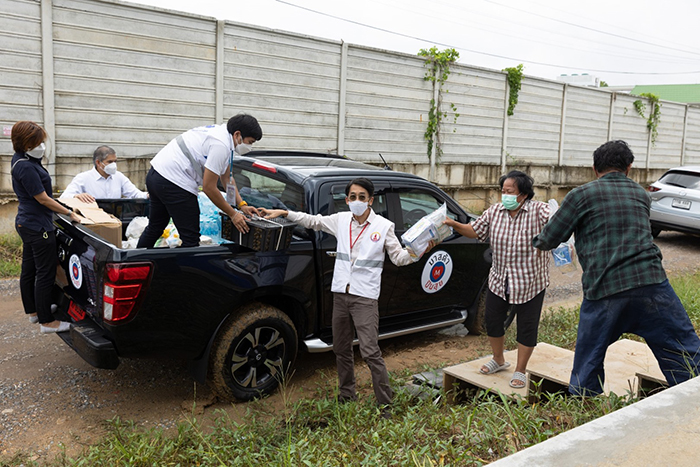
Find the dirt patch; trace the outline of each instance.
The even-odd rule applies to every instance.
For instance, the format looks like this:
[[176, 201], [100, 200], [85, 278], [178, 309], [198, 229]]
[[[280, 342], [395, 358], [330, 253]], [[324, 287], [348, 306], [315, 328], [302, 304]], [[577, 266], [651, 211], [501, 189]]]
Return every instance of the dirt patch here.
[[[244, 420], [247, 404], [219, 402], [208, 388], [191, 381], [186, 361], [156, 360], [124, 360], [116, 370], [98, 370], [85, 363], [55, 335], [40, 335], [38, 325], [30, 324], [22, 311], [17, 280], [0, 281], [0, 384], [0, 454], [11, 455], [19, 451], [32, 452], [39, 458], [52, 458], [65, 445], [70, 454], [76, 454], [84, 445], [94, 442], [104, 434], [104, 421], [117, 416], [146, 427], [174, 428], [182, 420], [193, 415], [205, 422], [215, 417], [215, 411], [223, 410], [234, 420]], [[486, 337], [467, 336], [462, 325], [451, 328], [383, 341], [381, 346], [388, 368], [399, 384], [405, 375], [467, 361], [490, 352]], [[302, 397], [324, 397], [320, 392], [335, 385], [335, 364], [333, 353], [299, 355], [293, 377], [286, 393], [293, 400]], [[669, 274], [688, 274], [700, 269], [700, 240], [694, 236], [665, 232], [656, 240], [664, 255], [664, 264]], [[564, 275], [553, 269], [544, 307], [575, 306], [581, 301], [580, 274]], [[369, 371], [356, 352], [358, 388], [367, 398], [372, 395]], [[285, 404], [279, 392], [264, 401], [269, 411], [281, 410]]]

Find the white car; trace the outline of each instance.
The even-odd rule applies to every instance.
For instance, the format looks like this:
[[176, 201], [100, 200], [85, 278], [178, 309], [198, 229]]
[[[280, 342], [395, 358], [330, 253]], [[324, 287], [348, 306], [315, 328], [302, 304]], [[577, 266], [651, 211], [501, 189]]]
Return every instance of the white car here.
[[700, 166], [686, 166], [669, 169], [658, 181], [649, 186], [651, 199], [651, 213], [650, 218], [653, 237], [657, 237], [662, 230], [670, 230], [700, 234]]

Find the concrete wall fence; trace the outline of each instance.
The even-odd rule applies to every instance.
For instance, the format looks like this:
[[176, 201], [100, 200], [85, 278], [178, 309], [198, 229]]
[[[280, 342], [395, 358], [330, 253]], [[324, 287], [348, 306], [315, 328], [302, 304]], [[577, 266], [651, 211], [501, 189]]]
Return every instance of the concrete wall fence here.
[[92, 166], [91, 152], [102, 143], [117, 149], [120, 169], [142, 188], [151, 157], [174, 136], [192, 127], [221, 122], [240, 111], [252, 114], [260, 120], [265, 136], [256, 148], [304, 150], [343, 154], [357, 160], [380, 164], [379, 152], [393, 168], [431, 178], [467, 206], [479, 211], [495, 200], [497, 179], [506, 170], [517, 168], [528, 171], [537, 181], [539, 199], [554, 196], [591, 179], [592, 151], [608, 139], [625, 139], [636, 153], [634, 178], [643, 184], [651, 182], [669, 167], [700, 163], [700, 107], [663, 101], [656, 144], [651, 143], [645, 120], [636, 113], [633, 103], [638, 97], [525, 76], [514, 116], [507, 116], [508, 92], [505, 72], [455, 63], [446, 85], [445, 104], [454, 103], [460, 114], [456, 122], [445, 121], [442, 159], [431, 166], [424, 137], [433, 90], [421, 57], [112, 0], [0, 0], [0, 125], [4, 128], [0, 138], [0, 196], [13, 197], [8, 166], [12, 153], [9, 128], [18, 120], [34, 120], [49, 132], [49, 168], [58, 189], [64, 188], [75, 174]]

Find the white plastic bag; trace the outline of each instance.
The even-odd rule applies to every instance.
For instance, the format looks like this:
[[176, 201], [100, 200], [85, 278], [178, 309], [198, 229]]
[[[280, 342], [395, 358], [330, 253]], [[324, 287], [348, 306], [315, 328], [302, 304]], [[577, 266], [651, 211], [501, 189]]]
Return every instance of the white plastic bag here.
[[149, 221], [148, 217], [144, 216], [139, 216], [133, 218], [129, 224], [126, 229], [126, 237], [129, 239], [139, 239], [147, 225]]
[[427, 249], [431, 240], [436, 244], [441, 243], [444, 239], [452, 235], [452, 228], [444, 224], [447, 214], [447, 209], [446, 204], [444, 204], [435, 211], [423, 217], [404, 233], [401, 238], [413, 261], [418, 262]]

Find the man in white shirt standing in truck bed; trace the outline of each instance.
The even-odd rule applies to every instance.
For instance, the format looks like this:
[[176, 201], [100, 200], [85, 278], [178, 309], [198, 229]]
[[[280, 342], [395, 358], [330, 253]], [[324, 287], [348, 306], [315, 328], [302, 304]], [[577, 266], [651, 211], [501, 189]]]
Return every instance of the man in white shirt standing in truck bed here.
[[115, 150], [108, 146], [104, 145], [98, 147], [93, 154], [93, 168], [75, 176], [60, 197], [61, 199], [76, 198], [85, 203], [92, 203], [97, 198], [101, 199], [130, 198], [148, 198], [148, 193], [140, 190], [122, 173], [117, 170], [117, 156]]
[[[200, 236], [198, 193], [199, 186], [216, 207], [229, 216], [233, 225], [244, 234], [248, 229], [244, 216], [258, 213], [257, 209], [247, 205], [236, 188], [231, 173], [235, 154], [243, 155], [251, 150], [251, 145], [262, 138], [262, 129], [255, 117], [245, 114], [239, 114], [230, 118], [226, 124], [212, 125], [192, 129], [171, 140], [151, 161], [151, 168], [146, 178], [146, 183], [151, 199], [148, 224], [137, 244], [137, 248], [152, 248], [171, 218], [182, 240], [182, 248], [199, 246]], [[219, 180], [227, 192], [227, 199], [222, 195], [217, 185]], [[243, 212], [234, 211], [234, 206]]]
[[379, 320], [378, 303], [383, 266], [386, 250], [393, 264], [400, 266], [412, 264], [412, 260], [407, 250], [402, 247], [394, 231], [395, 224], [372, 211], [374, 187], [372, 182], [365, 178], [357, 178], [348, 183], [345, 190], [346, 200], [350, 210], [325, 216], [275, 209], [258, 209], [269, 218], [282, 216], [304, 227], [329, 233], [337, 238], [337, 252], [331, 289], [334, 298], [332, 320], [333, 348], [336, 358], [339, 382], [339, 402], [356, 400], [353, 349], [354, 330], [357, 334], [361, 355], [370, 368], [374, 392], [384, 418], [390, 417], [390, 406], [394, 393], [389, 382], [388, 373], [378, 343], [378, 324]]

